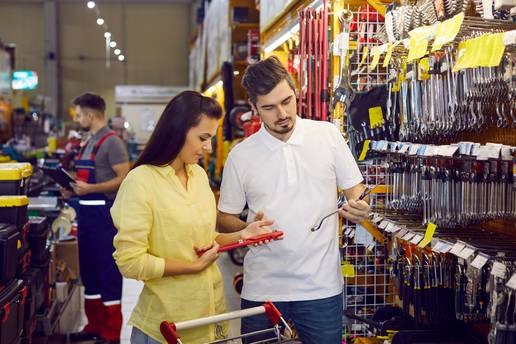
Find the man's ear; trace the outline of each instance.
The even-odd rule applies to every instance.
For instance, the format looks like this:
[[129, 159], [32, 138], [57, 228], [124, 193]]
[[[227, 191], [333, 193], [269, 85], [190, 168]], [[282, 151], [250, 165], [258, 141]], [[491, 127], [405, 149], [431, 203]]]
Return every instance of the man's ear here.
[[253, 114], [256, 114], [257, 116], [258, 112], [257, 109], [254, 103], [249, 99], [248, 98], [248, 103], [251, 107]]

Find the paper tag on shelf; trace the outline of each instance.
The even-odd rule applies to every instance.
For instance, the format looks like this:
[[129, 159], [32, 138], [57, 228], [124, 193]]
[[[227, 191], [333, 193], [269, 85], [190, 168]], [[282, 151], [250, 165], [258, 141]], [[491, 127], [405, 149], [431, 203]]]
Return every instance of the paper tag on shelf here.
[[486, 146], [480, 146], [476, 149], [475, 153], [477, 160], [488, 160], [489, 156], [489, 148]]
[[348, 227], [345, 232], [344, 234], [347, 236], [349, 235], [352, 229], [352, 227]]
[[356, 232], [353, 228], [349, 235], [349, 239], [350, 237], [351, 239], [355, 237], [355, 234]]
[[480, 269], [484, 268], [483, 267], [487, 262], [489, 258], [489, 257], [484, 254], [480, 253], [474, 259], [471, 264], [471, 266], [476, 268], [480, 270]]
[[458, 148], [458, 146], [446, 145], [442, 145], [444, 146], [439, 146], [438, 151], [438, 155], [444, 156], [447, 157], [451, 157], [454, 155]]
[[368, 245], [366, 249], [370, 251], [372, 251], [375, 247], [375, 242], [373, 242], [369, 245]]
[[378, 228], [383, 229], [384, 229], [388, 226], [390, 222], [386, 220], [381, 220], [383, 221], [379, 224]]
[[431, 249], [434, 251], [440, 253], [446, 253], [450, 251], [452, 247], [452, 246], [447, 244], [447, 243], [440, 241]]
[[506, 274], [506, 267], [503, 263], [495, 261], [492, 266], [491, 271], [491, 275], [501, 278], [504, 278]]
[[394, 233], [398, 232], [401, 228], [397, 225], [393, 223], [390, 223], [385, 230], [385, 231], [390, 233]]
[[419, 144], [412, 144], [409, 149], [409, 153], [407, 154], [412, 155], [416, 155], [420, 146], [422, 145]]
[[415, 235], [415, 233], [409, 232], [407, 233], [403, 236], [402, 240], [406, 241], [410, 241]]
[[466, 260], [469, 259], [474, 253], [475, 251], [476, 250], [470, 247], [465, 247], [457, 256]]
[[402, 143], [402, 145], [398, 152], [403, 154], [407, 152], [409, 149], [411, 145], [410, 144]]
[[423, 239], [423, 235], [417, 234], [411, 239], [411, 241], [410, 242], [415, 245], [418, 245]]
[[380, 223], [382, 220], [384, 218], [377, 213], [375, 213], [374, 212], [373, 217], [371, 221], [376, 224]]
[[503, 145], [501, 149], [501, 159], [503, 160], [507, 160], [511, 161], [512, 159], [511, 151], [511, 147], [506, 145]]
[[458, 256], [459, 253], [464, 249], [465, 245], [465, 244], [458, 242], [451, 248], [450, 253], [454, 254], [454, 255]]
[[423, 154], [423, 156], [434, 156], [436, 151], [438, 147], [433, 145], [426, 145], [426, 148]]
[[500, 153], [502, 148], [502, 144], [487, 143], [486, 146], [488, 150], [488, 158], [493, 159], [497, 159], [500, 157]]
[[408, 230], [403, 228], [395, 234], [395, 238], [396, 237], [401, 239], [407, 232], [408, 234]]
[[506, 284], [507, 287], [512, 289], [515, 290], [516, 290], [516, 274], [515, 272]]

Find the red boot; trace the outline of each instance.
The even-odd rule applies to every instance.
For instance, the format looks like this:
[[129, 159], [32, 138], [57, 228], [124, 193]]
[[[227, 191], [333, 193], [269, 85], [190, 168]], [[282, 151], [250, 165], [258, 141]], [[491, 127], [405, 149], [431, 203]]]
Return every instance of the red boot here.
[[121, 304], [116, 304], [107, 306], [102, 304], [103, 310], [103, 318], [104, 320], [100, 327], [100, 335], [103, 339], [107, 339], [108, 341], [115, 342], [120, 341], [121, 332], [123, 321], [122, 313]]
[[71, 342], [78, 342], [95, 340], [99, 339], [101, 330], [100, 325], [103, 321], [102, 317], [104, 312], [103, 311], [103, 307], [104, 307], [100, 298], [94, 299], [85, 299], [84, 304], [84, 308], [85, 312], [88, 322], [81, 332], [71, 333], [69, 336]]

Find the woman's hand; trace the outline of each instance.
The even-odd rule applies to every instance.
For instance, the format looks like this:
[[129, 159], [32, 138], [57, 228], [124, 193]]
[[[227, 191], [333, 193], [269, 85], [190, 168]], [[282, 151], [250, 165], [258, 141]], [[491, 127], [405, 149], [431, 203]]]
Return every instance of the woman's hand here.
[[219, 255], [218, 250], [220, 246], [215, 240], [213, 244], [208, 246], [199, 248], [195, 248], [196, 252], [203, 251], [205, 251], [199, 258], [196, 262], [196, 266], [199, 273], [200, 272], [204, 270], [208, 267], [213, 263], [215, 262]]
[[[244, 229], [242, 230], [240, 235], [242, 240], [244, 240], [260, 235], [272, 232], [272, 230], [268, 227], [270, 226], [275, 222], [271, 220], [262, 220], [260, 221], [256, 221], [250, 224]], [[265, 240], [264, 242], [260, 242], [259, 244], [269, 243], [269, 240]]]

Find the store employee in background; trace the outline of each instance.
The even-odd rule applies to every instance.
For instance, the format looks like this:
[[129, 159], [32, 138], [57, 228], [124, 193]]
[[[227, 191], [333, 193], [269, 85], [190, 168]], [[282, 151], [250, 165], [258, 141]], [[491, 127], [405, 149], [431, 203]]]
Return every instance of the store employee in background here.
[[[337, 188], [343, 189], [348, 202], [339, 212], [341, 216], [357, 223], [366, 219], [371, 211], [366, 201], [355, 201], [364, 189], [361, 173], [347, 145], [338, 129], [331, 123], [303, 119], [297, 116], [296, 94], [292, 78], [277, 58], [272, 57], [246, 68], [242, 83], [248, 93], [253, 111], [259, 115], [263, 123], [260, 131], [238, 144], [230, 153], [224, 168], [219, 205], [218, 228], [222, 233], [240, 230], [247, 225], [238, 218], [247, 202], [249, 209], [248, 219], [265, 217], [275, 222], [274, 227], [285, 232], [284, 240], [253, 248], [247, 253], [244, 263], [244, 282], [241, 307], [246, 308], [257, 306], [268, 300], [273, 301], [282, 313], [293, 322], [302, 342], [306, 344], [337, 344], [342, 342], [343, 286], [340, 264], [337, 216], [329, 217], [318, 231], [313, 232], [309, 229], [337, 207]], [[242, 334], [272, 327], [269, 320], [263, 315], [242, 319]], [[250, 342], [264, 338], [252, 337]]]
[[104, 98], [92, 93], [84, 93], [73, 100], [77, 114], [76, 120], [84, 131], [91, 132], [91, 137], [84, 145], [75, 160], [76, 176], [77, 180], [74, 186], [74, 193], [79, 196], [78, 215], [78, 236], [80, 273], [82, 282], [85, 288], [85, 312], [89, 322], [82, 331], [70, 335], [71, 341], [97, 340], [97, 343], [119, 343], [122, 324], [121, 302], [122, 288], [122, 277], [112, 256], [114, 250], [113, 241], [116, 231], [109, 212], [118, 189], [130, 169], [128, 153], [124, 142], [106, 126]]

